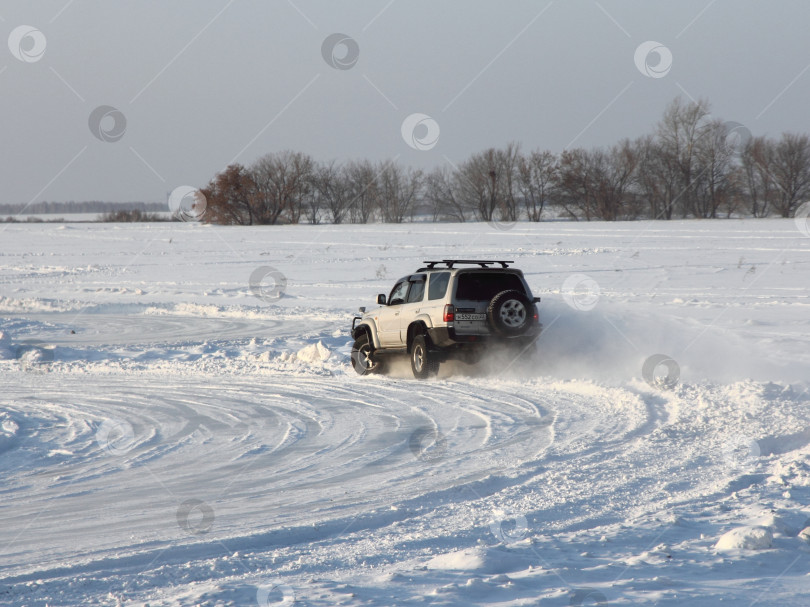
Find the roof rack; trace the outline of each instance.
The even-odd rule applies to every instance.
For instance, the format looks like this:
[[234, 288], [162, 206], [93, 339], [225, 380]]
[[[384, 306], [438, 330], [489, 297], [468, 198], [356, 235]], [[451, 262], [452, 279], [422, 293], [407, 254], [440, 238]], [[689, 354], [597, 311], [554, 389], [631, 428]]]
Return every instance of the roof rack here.
[[427, 266], [418, 270], [421, 271], [437, 269], [436, 265], [442, 265], [449, 269], [453, 269], [454, 265], [458, 264], [473, 265], [477, 265], [483, 268], [488, 268], [498, 263], [503, 268], [509, 268], [508, 264], [514, 263], [514, 261], [504, 260], [474, 260], [452, 259], [445, 259], [440, 261], [423, 261]]

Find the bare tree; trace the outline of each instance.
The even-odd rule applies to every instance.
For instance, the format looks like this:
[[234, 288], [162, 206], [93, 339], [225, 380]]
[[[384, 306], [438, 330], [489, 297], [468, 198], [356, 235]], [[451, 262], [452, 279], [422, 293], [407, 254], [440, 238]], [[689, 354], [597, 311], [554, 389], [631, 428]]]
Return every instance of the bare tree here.
[[791, 217], [800, 205], [810, 198], [810, 138], [807, 134], [802, 135], [790, 133], [783, 133], [779, 141], [775, 143], [770, 171], [778, 191], [774, 204], [776, 211], [783, 217]]
[[560, 157], [558, 168], [557, 184], [559, 193], [558, 201], [570, 218], [578, 220], [581, 216], [590, 221], [595, 214], [595, 209], [591, 157], [585, 149], [578, 148], [564, 150]]
[[492, 207], [494, 207], [495, 191], [492, 178], [495, 174], [494, 170], [487, 161], [484, 153], [474, 155], [460, 166], [458, 172], [458, 195], [462, 205], [472, 210], [477, 219], [487, 221], [492, 220]]
[[328, 211], [332, 224], [342, 224], [350, 212], [351, 194], [351, 186], [347, 169], [338, 165], [334, 161], [320, 167], [316, 170], [313, 180], [315, 189], [323, 207]]
[[459, 167], [458, 175], [459, 197], [463, 206], [473, 209], [479, 220], [490, 221], [500, 218], [505, 221], [518, 220], [517, 195], [519, 145], [511, 142], [502, 150], [490, 149], [472, 156]]
[[665, 216], [671, 218], [676, 202], [680, 207], [682, 216], [686, 217], [693, 206], [694, 183], [700, 172], [696, 167], [697, 142], [704, 134], [704, 122], [709, 113], [709, 103], [703, 99], [698, 102], [686, 102], [678, 96], [667, 108], [662, 119], [657, 128], [657, 138], [663, 163], [667, 171], [677, 167], [678, 182], [675, 190], [666, 193], [673, 195], [664, 200]]
[[621, 219], [635, 218], [639, 212], [636, 194], [633, 190], [636, 180], [636, 172], [639, 156], [634, 145], [626, 140], [606, 150], [598, 149], [594, 150], [576, 149], [564, 151], [560, 159], [558, 175], [559, 201], [569, 215], [576, 218], [583, 216], [586, 220], [599, 219], [610, 221]]
[[633, 219], [637, 217], [640, 211], [634, 189], [639, 159], [636, 148], [630, 141], [626, 139], [608, 149], [607, 153], [603, 155], [600, 162], [594, 164], [600, 169], [597, 174], [600, 180], [597, 190], [597, 210], [600, 217], [605, 220], [614, 221], [620, 219]]
[[539, 222], [543, 211], [553, 191], [557, 176], [558, 168], [556, 156], [549, 151], [541, 151], [537, 150], [532, 152], [527, 156], [519, 156], [518, 161], [518, 179], [519, 189], [523, 199], [528, 219], [534, 222]]
[[253, 225], [254, 219], [250, 200], [253, 184], [248, 172], [242, 165], [234, 164], [229, 166], [214, 177], [205, 188], [200, 190], [206, 201], [206, 209], [202, 219], [209, 223], [229, 225]]
[[310, 177], [310, 184], [308, 189], [308, 193], [304, 198], [302, 204], [303, 211], [308, 223], [316, 225], [322, 221], [324, 201], [322, 197], [319, 193], [316, 186], [316, 177], [314, 173]]
[[753, 217], [766, 217], [770, 212], [771, 205], [774, 200], [777, 188], [770, 173], [770, 167], [773, 161], [773, 144], [763, 136], [751, 139], [742, 151], [741, 158], [742, 173], [744, 180], [744, 197], [748, 203], [748, 207]]
[[461, 222], [465, 222], [467, 210], [459, 197], [458, 176], [454, 171], [444, 166], [435, 169], [424, 178], [424, 198], [431, 211], [434, 222], [441, 220], [449, 220]]
[[[640, 195], [647, 203], [649, 217], [655, 219], [671, 219], [671, 204], [668, 208], [664, 201], [673, 199], [672, 192], [676, 186], [676, 176], [675, 171], [669, 171], [659, 144], [654, 135], [645, 135], [636, 140], [635, 146], [638, 157], [637, 178], [637, 188]], [[667, 217], [667, 209], [670, 213]]]
[[351, 162], [346, 168], [344, 177], [349, 191], [350, 201], [348, 205], [352, 223], [366, 223], [372, 218], [378, 207], [379, 195], [377, 180], [377, 173], [374, 167], [368, 160], [356, 162]]
[[304, 211], [305, 202], [311, 188], [314, 163], [308, 155], [298, 152], [285, 151], [277, 154], [267, 154], [253, 164], [249, 171], [253, 182], [254, 188], [251, 204], [256, 223], [263, 224], [277, 224], [283, 215], [292, 223], [298, 223]]
[[422, 181], [422, 172], [410, 168], [404, 169], [392, 161], [387, 161], [380, 163], [376, 179], [378, 183], [379, 199], [379, 204], [382, 215], [382, 221], [390, 223], [401, 223], [407, 218], [412, 218]]
[[511, 221], [517, 221], [520, 216], [520, 210], [517, 203], [517, 195], [519, 184], [519, 173], [520, 143], [510, 142], [504, 149], [497, 152], [496, 159], [499, 169], [497, 189], [502, 220]]
[[690, 212], [696, 217], [716, 218], [718, 209], [722, 206], [728, 206], [735, 197], [735, 166], [734, 149], [728, 145], [726, 128], [722, 120], [717, 119], [711, 121], [702, 128], [702, 135], [696, 142], [694, 162], [695, 174], [693, 181]]

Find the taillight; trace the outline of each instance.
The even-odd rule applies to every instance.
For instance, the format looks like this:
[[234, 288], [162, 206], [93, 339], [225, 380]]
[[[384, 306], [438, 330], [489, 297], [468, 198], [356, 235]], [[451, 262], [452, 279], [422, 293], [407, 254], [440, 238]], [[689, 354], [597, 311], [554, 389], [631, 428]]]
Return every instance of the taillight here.
[[443, 322], [454, 322], [454, 316], [455, 310], [453, 304], [446, 304], [444, 308], [443, 317]]

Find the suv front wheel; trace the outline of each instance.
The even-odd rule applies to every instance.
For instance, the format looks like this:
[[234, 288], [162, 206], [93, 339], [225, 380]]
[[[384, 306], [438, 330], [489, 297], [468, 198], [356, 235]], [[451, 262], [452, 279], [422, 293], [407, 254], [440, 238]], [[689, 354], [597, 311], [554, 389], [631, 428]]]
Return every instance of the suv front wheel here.
[[414, 337], [411, 349], [411, 366], [414, 377], [418, 379], [425, 379], [438, 373], [439, 363], [435, 354], [429, 349], [427, 340], [425, 335], [418, 335]]
[[352, 348], [351, 359], [353, 367], [359, 375], [364, 375], [374, 373], [379, 373], [383, 371], [383, 365], [381, 361], [373, 361], [370, 356], [371, 351], [371, 347], [367, 333], [363, 333], [356, 340]]

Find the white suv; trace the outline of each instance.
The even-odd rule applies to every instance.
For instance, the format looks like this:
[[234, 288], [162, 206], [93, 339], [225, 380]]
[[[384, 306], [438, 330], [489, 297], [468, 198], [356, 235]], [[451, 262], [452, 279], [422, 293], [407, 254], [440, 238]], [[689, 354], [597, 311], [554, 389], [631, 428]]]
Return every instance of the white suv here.
[[540, 298], [534, 298], [520, 270], [508, 267], [513, 261], [444, 260], [423, 262], [426, 266], [398, 280], [387, 298], [383, 293], [376, 297], [380, 307], [368, 312], [363, 307], [353, 321], [352, 336], [355, 340], [352, 352], [353, 367], [360, 375], [383, 372], [387, 355], [409, 354], [414, 377], [423, 379], [438, 372], [439, 363], [456, 357], [472, 364], [479, 360], [487, 344], [495, 341], [516, 346], [522, 352], [539, 336], [542, 326], [539, 322], [537, 306]]

